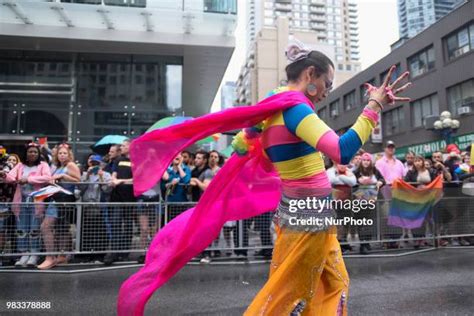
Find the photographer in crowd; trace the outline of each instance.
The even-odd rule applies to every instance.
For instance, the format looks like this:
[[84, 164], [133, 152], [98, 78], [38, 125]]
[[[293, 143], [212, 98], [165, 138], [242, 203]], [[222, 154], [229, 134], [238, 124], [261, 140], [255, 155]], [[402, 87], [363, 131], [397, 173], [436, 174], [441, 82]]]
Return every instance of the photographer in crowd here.
[[[82, 230], [81, 251], [102, 251], [106, 250], [107, 242], [106, 230], [103, 211], [100, 206], [92, 205], [84, 205], [82, 209]], [[94, 154], [89, 156], [87, 163], [87, 170], [84, 171], [81, 177], [81, 182], [85, 182], [80, 186], [82, 202], [91, 203], [100, 203], [103, 194], [111, 191], [109, 184], [111, 181], [111, 175], [102, 169], [101, 165], [102, 161], [102, 157]], [[98, 254], [89, 255], [90, 260], [102, 260], [104, 255]]]

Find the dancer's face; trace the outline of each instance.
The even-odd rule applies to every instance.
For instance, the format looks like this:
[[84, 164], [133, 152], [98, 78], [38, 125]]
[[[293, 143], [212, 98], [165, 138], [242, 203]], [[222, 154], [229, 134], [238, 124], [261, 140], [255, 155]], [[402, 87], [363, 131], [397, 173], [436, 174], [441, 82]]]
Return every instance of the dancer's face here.
[[315, 104], [325, 99], [328, 95], [331, 90], [333, 85], [334, 75], [334, 70], [330, 65], [328, 72], [324, 74], [318, 75], [316, 73], [315, 68], [311, 66], [306, 69], [303, 74], [303, 79], [305, 91], [306, 96]]

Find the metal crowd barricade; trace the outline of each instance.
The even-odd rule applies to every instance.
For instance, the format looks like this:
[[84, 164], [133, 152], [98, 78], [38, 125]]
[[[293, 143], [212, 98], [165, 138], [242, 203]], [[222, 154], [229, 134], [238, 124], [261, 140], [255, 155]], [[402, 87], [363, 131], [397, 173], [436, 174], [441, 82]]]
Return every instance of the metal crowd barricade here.
[[[66, 203], [44, 203], [40, 204], [28, 203], [2, 203], [2, 208], [11, 210], [18, 206], [22, 215], [29, 211], [30, 217], [20, 216], [16, 221], [11, 212], [2, 212], [0, 220], [0, 258], [20, 256], [25, 251], [29, 254], [45, 255], [49, 254], [54, 255], [63, 254], [70, 255], [115, 253], [122, 254], [139, 254], [144, 253], [155, 233], [174, 218], [197, 203], [191, 202], [169, 202], [161, 200], [154, 202], [120, 203], [90, 203], [86, 202]], [[376, 204], [376, 210], [368, 216], [375, 222], [369, 227], [348, 228], [351, 233], [352, 239], [341, 238], [342, 244], [358, 245], [362, 243], [369, 243], [376, 249], [383, 250], [394, 244], [398, 247], [413, 248], [418, 240], [423, 246], [436, 247], [443, 241], [450, 241], [454, 246], [463, 240], [474, 242], [474, 196], [463, 194], [460, 186], [445, 189], [443, 198], [438, 202], [427, 217], [422, 227], [408, 231], [387, 224], [390, 199], [385, 199], [379, 195]], [[220, 234], [207, 250], [214, 256], [258, 255], [269, 256], [275, 239], [275, 234], [271, 212], [256, 217], [240, 221], [226, 223]], [[44, 215], [31, 225], [36, 218], [31, 215], [37, 205], [44, 207]], [[48, 222], [44, 218], [56, 218]], [[29, 220], [30, 225], [22, 225]]]

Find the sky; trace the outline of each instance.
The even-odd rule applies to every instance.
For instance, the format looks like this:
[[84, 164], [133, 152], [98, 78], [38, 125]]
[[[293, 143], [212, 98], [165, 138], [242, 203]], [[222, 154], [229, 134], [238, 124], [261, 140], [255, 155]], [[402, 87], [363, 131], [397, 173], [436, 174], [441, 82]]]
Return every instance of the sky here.
[[[390, 45], [398, 40], [398, 29], [397, 0], [352, 0], [358, 4], [359, 47], [362, 67], [364, 69], [376, 62], [390, 52]], [[245, 15], [247, 1], [238, 1], [238, 19], [235, 32], [236, 46], [228, 67], [223, 78], [221, 85], [228, 81], [236, 81], [238, 77], [241, 67], [244, 63], [246, 54], [246, 27], [247, 19]], [[219, 111], [221, 96], [220, 94], [221, 86], [211, 108], [211, 112]]]

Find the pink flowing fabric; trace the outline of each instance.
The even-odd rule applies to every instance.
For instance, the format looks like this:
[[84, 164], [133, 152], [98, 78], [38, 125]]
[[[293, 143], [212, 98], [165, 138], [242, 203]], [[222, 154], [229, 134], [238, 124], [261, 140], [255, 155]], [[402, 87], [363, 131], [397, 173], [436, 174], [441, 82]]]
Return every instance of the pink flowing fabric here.
[[[258, 138], [252, 150], [245, 156], [233, 155], [218, 173], [208, 187], [195, 207], [186, 211], [168, 223], [155, 237], [148, 250], [144, 267], [124, 282], [119, 293], [117, 310], [119, 316], [143, 315], [146, 303], [156, 290], [164, 284], [172, 277], [189, 261], [204, 250], [218, 235], [225, 222], [249, 218], [266, 212], [273, 211], [277, 208], [281, 195], [280, 180], [271, 163], [264, 155]], [[280, 93], [263, 100], [254, 106], [233, 108], [221, 112], [209, 114], [180, 124], [153, 131], [144, 135], [132, 142], [130, 153], [134, 178], [135, 195], [141, 194], [156, 184], [177, 153], [199, 140], [213, 134], [253, 126], [279, 111], [304, 102], [313, 107], [312, 102], [299, 92], [290, 91]]]

